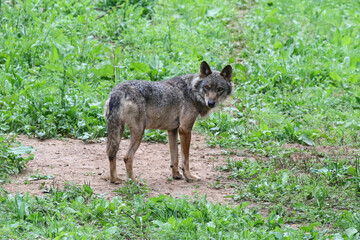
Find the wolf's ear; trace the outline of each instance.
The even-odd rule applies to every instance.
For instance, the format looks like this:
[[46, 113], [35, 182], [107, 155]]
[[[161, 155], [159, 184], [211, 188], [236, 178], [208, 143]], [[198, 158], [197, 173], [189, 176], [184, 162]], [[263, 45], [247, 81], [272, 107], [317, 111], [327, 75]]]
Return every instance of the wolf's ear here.
[[212, 72], [209, 65], [208, 65], [206, 61], [203, 61], [200, 66], [200, 77], [205, 77], [211, 74]]
[[228, 65], [221, 71], [220, 75], [224, 77], [227, 81], [231, 81], [232, 79], [232, 67], [229, 65]]

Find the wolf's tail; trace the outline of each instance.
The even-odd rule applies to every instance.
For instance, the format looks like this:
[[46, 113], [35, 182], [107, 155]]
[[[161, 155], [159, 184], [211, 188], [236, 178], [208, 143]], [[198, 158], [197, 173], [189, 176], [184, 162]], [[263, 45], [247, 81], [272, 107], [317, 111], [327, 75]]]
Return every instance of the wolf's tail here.
[[122, 134], [124, 130], [124, 126], [125, 124], [123, 120], [121, 115], [121, 111], [118, 110], [121, 106], [120, 101], [121, 97], [120, 95], [112, 94], [106, 102], [105, 105], [104, 115], [107, 120], [107, 133], [108, 131], [107, 145], [106, 149], [109, 159], [114, 159], [119, 148], [119, 146], [121, 139]]
[[109, 107], [110, 97], [109, 97], [106, 102], [105, 104], [104, 111], [104, 116], [107, 120], [108, 119], [109, 113]]

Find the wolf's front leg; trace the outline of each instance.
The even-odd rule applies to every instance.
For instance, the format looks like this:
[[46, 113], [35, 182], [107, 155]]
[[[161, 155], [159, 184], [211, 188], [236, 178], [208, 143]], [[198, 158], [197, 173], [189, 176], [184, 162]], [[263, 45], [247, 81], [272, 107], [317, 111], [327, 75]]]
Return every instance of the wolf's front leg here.
[[183, 164], [183, 174], [186, 180], [186, 181], [191, 182], [196, 181], [200, 181], [200, 178], [197, 176], [195, 176], [190, 173], [189, 160], [189, 153], [191, 138], [191, 129], [185, 129], [181, 127], [179, 129], [181, 148], [181, 153]]
[[171, 163], [170, 167], [172, 168], [172, 175], [173, 179], [178, 180], [183, 178], [183, 177], [180, 173], [178, 167], [179, 160], [178, 157], [178, 145], [177, 141], [178, 137], [178, 129], [173, 129], [175, 130], [168, 130], [168, 136], [170, 151]]
[[118, 183], [122, 181], [120, 180], [122, 179], [118, 178], [116, 170], [116, 158], [111, 158], [109, 159], [110, 165], [110, 182], [113, 183]]

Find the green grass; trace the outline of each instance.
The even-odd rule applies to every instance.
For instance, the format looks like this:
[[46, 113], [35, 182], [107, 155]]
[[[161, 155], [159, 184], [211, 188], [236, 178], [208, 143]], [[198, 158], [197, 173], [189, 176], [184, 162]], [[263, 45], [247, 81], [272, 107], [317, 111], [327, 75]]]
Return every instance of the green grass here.
[[[237, 193], [232, 197], [238, 201], [249, 201], [256, 202], [259, 208], [265, 211], [270, 212], [274, 211], [284, 218], [284, 222], [297, 224], [317, 222], [325, 225], [331, 225], [338, 227], [342, 226], [343, 215], [346, 211], [349, 214], [357, 212], [360, 207], [358, 199], [360, 195], [359, 180], [359, 169], [352, 166], [353, 162], [340, 159], [333, 156], [327, 156], [323, 159], [319, 160], [311, 158], [294, 160], [290, 158], [285, 158], [278, 160], [267, 161], [259, 160], [229, 161], [227, 165], [222, 168], [225, 171], [231, 171], [230, 178], [239, 180], [235, 187]], [[359, 163], [359, 159], [356, 159], [356, 167]]]
[[[232, 187], [235, 191], [232, 197], [240, 206], [234, 207], [209, 203], [205, 199], [189, 198], [179, 199], [163, 196], [146, 198], [147, 187], [130, 183], [116, 192], [121, 196], [108, 200], [93, 194], [91, 187], [68, 185], [62, 190], [52, 188], [46, 197], [11, 196], [1, 189], [0, 200], [0, 235], [8, 239], [60, 238], [139, 239], [358, 239], [360, 232], [359, 200], [360, 194], [359, 160], [360, 128], [360, 3], [354, 0], [290, 1], [281, 0], [235, 1], [230, 0], [210, 1], [115, 0], [107, 1], [23, 1], [0, 1], [0, 134], [18, 133], [34, 135], [40, 138], [61, 137], [72, 137], [84, 140], [106, 136], [103, 105], [112, 87], [122, 81], [136, 79], [155, 81], [198, 71], [199, 62], [206, 60], [217, 70], [229, 63], [234, 67], [235, 90], [231, 102], [207, 119], [198, 121], [196, 129], [209, 135], [208, 142], [212, 147], [218, 145], [231, 150], [227, 164], [219, 170], [228, 172], [233, 183], [229, 186], [220, 179], [213, 187]], [[0, 136], [0, 181], [9, 181], [9, 174], [17, 174], [33, 156], [22, 155], [32, 149], [19, 145], [12, 138]], [[158, 131], [146, 131], [144, 141], [166, 141], [166, 133]], [[249, 158], [238, 162], [232, 157], [240, 148]], [[34, 180], [49, 177], [36, 174]]]
[[[3, 238], [14, 239], [26, 239], [43, 238], [60, 239], [64, 238], [79, 239], [257, 239], [261, 238], [276, 239], [285, 237], [290, 239], [299, 238], [309, 239], [313, 236], [321, 236], [311, 225], [303, 229], [285, 228], [281, 217], [274, 213], [265, 219], [259, 212], [246, 209], [248, 203], [244, 203], [237, 207], [231, 208], [224, 205], [216, 205], [208, 203], [205, 199], [178, 199], [162, 195], [146, 199], [139, 193], [139, 189], [135, 188], [139, 195], [128, 195], [127, 200], [117, 196], [111, 200], [107, 200], [99, 196], [94, 196], [90, 187], [86, 186], [67, 185], [64, 190], [52, 190], [50, 194], [45, 197], [34, 197], [17, 195], [13, 196], [1, 193], [0, 198], [0, 214], [2, 221], [0, 228], [0, 233]], [[128, 185], [126, 191], [135, 186]]]
[[[239, 51], [238, 57], [245, 61], [244, 66], [238, 66], [239, 71], [235, 80], [238, 84], [231, 116], [220, 113], [211, 117], [211, 121], [200, 122], [199, 126], [218, 138], [213, 143], [228, 147], [239, 146], [252, 146], [262, 148], [264, 143], [270, 142], [283, 143], [297, 143], [309, 145], [349, 145], [357, 148], [360, 143], [360, 57], [360, 42], [358, 36], [360, 19], [357, 13], [360, 8], [358, 1], [258, 1], [254, 8], [249, 9], [245, 18], [240, 24], [240, 41], [246, 41], [246, 45]], [[215, 127], [226, 130], [218, 131]]]
[[230, 172], [230, 178], [238, 180], [236, 184], [232, 184], [236, 192], [232, 197], [238, 201], [252, 201], [260, 211], [269, 214], [276, 213], [288, 224], [302, 225], [306, 223], [328, 232], [329, 238], [342, 239], [357, 239], [359, 235], [359, 167], [360, 115], [360, 42], [358, 36], [360, 19], [358, 14], [360, 7], [358, 1], [348, 1], [257, 1], [251, 8], [244, 0], [240, 7], [248, 8], [245, 19], [240, 23], [239, 40], [247, 42], [236, 57], [244, 60], [245, 64], [236, 66], [239, 71], [235, 79], [237, 83], [237, 90], [231, 107], [224, 107], [222, 111], [211, 116], [209, 120], [199, 121], [197, 128], [211, 135], [208, 141], [209, 145], [218, 145], [228, 148], [243, 148], [252, 153], [252, 158], [241, 161], [232, 160], [231, 154], [227, 165], [221, 169]]
[[86, 139], [105, 136], [106, 132], [103, 114], [103, 105], [110, 91], [115, 84], [125, 80], [140, 79], [155, 81], [183, 74], [198, 72], [201, 60], [206, 60], [214, 67], [220, 68], [226, 64], [232, 49], [230, 31], [226, 27], [233, 11], [230, 4], [217, 2], [169, 1], [113, 1], [106, 2], [69, 0], [53, 2], [46, 1], [34, 2], [4, 3], [1, 10], [2, 18], [0, 24], [0, 62], [0, 131], [23, 133], [43, 138], [65, 136]]

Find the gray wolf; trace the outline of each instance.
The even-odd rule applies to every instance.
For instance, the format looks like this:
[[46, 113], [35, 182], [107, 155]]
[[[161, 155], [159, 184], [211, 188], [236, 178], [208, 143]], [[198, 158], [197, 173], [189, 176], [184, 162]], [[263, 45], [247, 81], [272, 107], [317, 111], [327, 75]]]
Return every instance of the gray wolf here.
[[129, 178], [136, 181], [133, 174], [133, 161], [134, 155], [140, 144], [145, 129], [158, 129], [167, 130], [170, 149], [170, 153], [172, 173], [173, 179], [182, 179], [182, 175], [179, 171], [178, 147], [177, 140], [179, 135], [180, 139], [183, 177], [189, 182], [201, 179], [191, 174], [189, 164], [189, 152], [192, 128], [198, 116], [205, 116], [222, 101], [226, 99], [231, 93], [233, 88], [232, 79], [232, 68], [229, 64], [220, 72], [211, 70], [208, 64], [205, 61], [200, 64], [200, 73], [196, 74], [191, 74], [175, 77], [171, 79], [157, 82], [152, 82], [137, 80], [123, 82], [114, 87], [105, 105], [105, 116], [107, 119], [107, 130], [108, 134], [106, 150], [110, 164], [110, 182], [114, 183], [121, 180], [117, 177], [116, 166], [116, 156], [125, 124], [129, 127], [131, 136], [128, 150], [124, 158], [127, 173]]

